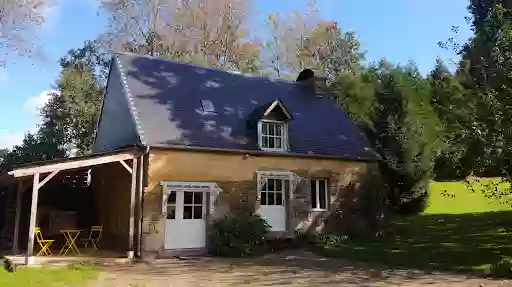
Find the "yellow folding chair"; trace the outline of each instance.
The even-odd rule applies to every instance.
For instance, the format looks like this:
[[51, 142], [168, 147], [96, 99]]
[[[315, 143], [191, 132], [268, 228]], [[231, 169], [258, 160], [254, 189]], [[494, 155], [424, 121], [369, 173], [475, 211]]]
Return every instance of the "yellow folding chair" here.
[[52, 254], [51, 249], [51, 245], [56, 241], [54, 240], [45, 240], [42, 235], [41, 229], [38, 227], [35, 228], [35, 233], [36, 239], [41, 249], [37, 255], [38, 256], [42, 254], [43, 254], [46, 256], [51, 256]]
[[99, 251], [98, 248], [99, 241], [101, 238], [102, 232], [103, 230], [103, 226], [92, 226], [90, 230], [89, 234], [87, 238], [83, 238], [82, 240], [84, 244], [84, 245], [86, 249], [90, 243], [91, 244], [95, 251]]

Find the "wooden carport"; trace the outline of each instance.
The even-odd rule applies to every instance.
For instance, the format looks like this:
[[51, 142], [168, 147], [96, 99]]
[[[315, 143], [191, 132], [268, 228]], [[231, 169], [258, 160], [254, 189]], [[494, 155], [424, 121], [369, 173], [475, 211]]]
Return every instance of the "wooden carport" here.
[[[23, 189], [22, 182], [22, 178], [32, 177], [32, 190], [30, 210], [28, 240], [27, 252], [25, 256], [25, 263], [30, 266], [34, 261], [33, 253], [39, 189], [56, 175], [60, 172], [68, 170], [91, 167], [115, 162], [119, 162], [131, 175], [131, 184], [130, 197], [128, 250], [127, 255], [131, 260], [134, 256], [135, 210], [136, 196], [141, 196], [142, 190], [142, 164], [140, 160], [143, 153], [139, 148], [131, 148], [116, 151], [101, 153], [96, 153], [84, 156], [38, 162], [20, 165], [14, 167], [7, 173], [18, 180], [18, 187], [16, 201], [16, 208], [13, 241], [13, 252], [19, 252], [18, 240], [20, 231], [21, 206]], [[129, 160], [133, 161], [131, 167], [125, 162]]]

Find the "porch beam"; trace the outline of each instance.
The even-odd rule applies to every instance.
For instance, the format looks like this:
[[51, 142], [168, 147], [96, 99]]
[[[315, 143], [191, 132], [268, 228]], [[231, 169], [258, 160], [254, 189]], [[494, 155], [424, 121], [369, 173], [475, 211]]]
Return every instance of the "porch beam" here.
[[134, 156], [133, 152], [127, 152], [113, 155], [107, 155], [95, 158], [77, 159], [71, 158], [63, 162], [56, 163], [42, 164], [39, 166], [32, 166], [15, 168], [9, 172], [10, 176], [19, 177], [34, 175], [38, 173], [48, 173], [52, 172], [56, 170], [64, 170], [73, 169], [92, 166], [97, 165], [113, 162], [118, 162], [122, 160], [128, 160], [133, 158]]
[[33, 263], [32, 260], [33, 260], [32, 255], [33, 255], [34, 241], [36, 223], [37, 209], [38, 198], [39, 186], [39, 173], [35, 173], [33, 177], [33, 181], [32, 196], [31, 205], [30, 220], [29, 231], [27, 251], [26, 258], [26, 265], [29, 265]]
[[132, 177], [131, 184], [130, 203], [130, 207], [129, 230], [129, 236], [128, 253], [127, 255], [129, 259], [134, 259], [134, 228], [135, 222], [134, 218], [135, 214], [135, 197], [137, 189], [137, 168], [138, 158], [133, 156], [132, 167]]
[[17, 189], [16, 205], [15, 216], [15, 222], [13, 239], [13, 243], [12, 250], [15, 255], [19, 252], [19, 232], [21, 213], [22, 204], [23, 192], [23, 182], [22, 180], [18, 180]]
[[133, 173], [132, 168], [129, 167], [124, 160], [120, 160], [122, 161], [119, 161], [127, 171], [131, 174]]
[[61, 170], [56, 170], [54, 171], [44, 178], [45, 179], [41, 181], [38, 186], [38, 190], [40, 188], [45, 184], [59, 172]]

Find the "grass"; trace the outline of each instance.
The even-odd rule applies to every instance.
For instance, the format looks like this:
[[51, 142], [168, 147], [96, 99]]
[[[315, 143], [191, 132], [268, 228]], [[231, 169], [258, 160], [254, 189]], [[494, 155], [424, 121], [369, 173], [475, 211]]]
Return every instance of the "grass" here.
[[512, 224], [512, 209], [510, 205], [486, 198], [479, 190], [483, 185], [476, 186], [474, 192], [463, 183], [442, 182], [431, 184], [430, 191], [429, 205], [424, 214], [405, 218], [394, 218], [395, 234], [392, 238], [360, 242], [345, 240], [340, 240], [328, 245], [324, 251], [331, 255], [356, 260], [383, 264], [388, 266], [414, 268], [432, 270], [489, 271], [489, 265], [498, 261], [505, 256], [512, 256], [512, 242], [510, 235]]
[[3, 270], [0, 271], [0, 286], [40, 287], [56, 287], [85, 286], [88, 282], [96, 277], [98, 273], [97, 269], [91, 266], [85, 265], [76, 265], [68, 268], [53, 268], [49, 267], [31, 268], [18, 268], [16, 272], [10, 273]]
[[[511, 210], [510, 205], [505, 202], [507, 198], [500, 199], [492, 198], [493, 199], [486, 198], [484, 194], [487, 193], [486, 188], [490, 180], [475, 181], [472, 182], [470, 188], [465, 182], [435, 182], [430, 185], [428, 206], [424, 213], [427, 214], [458, 214], [477, 213], [499, 211], [506, 211]], [[504, 189], [507, 184], [500, 184], [499, 188]]]

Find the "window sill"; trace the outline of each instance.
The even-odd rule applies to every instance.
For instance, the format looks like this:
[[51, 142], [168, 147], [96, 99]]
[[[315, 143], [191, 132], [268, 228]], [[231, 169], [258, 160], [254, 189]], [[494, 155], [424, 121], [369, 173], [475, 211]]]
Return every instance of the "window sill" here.
[[288, 150], [284, 149], [279, 149], [265, 148], [261, 148], [262, 151], [273, 152], [285, 152]]
[[309, 211], [316, 212], [324, 212], [328, 211], [327, 209], [317, 208], [313, 208], [309, 209]]

